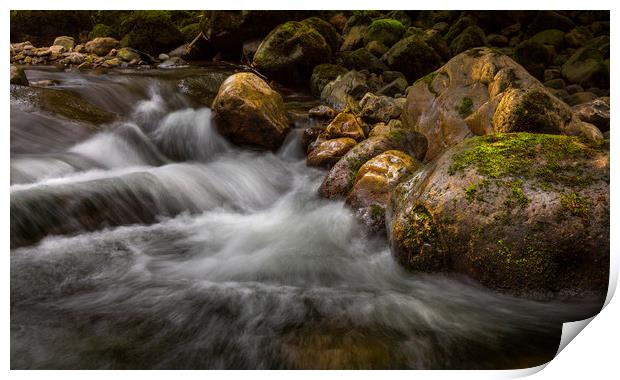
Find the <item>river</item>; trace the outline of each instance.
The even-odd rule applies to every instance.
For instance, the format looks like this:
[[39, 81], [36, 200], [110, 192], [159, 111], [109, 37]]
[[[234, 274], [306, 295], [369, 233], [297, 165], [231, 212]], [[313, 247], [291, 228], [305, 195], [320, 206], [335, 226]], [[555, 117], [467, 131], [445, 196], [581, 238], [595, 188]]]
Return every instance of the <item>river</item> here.
[[447, 274], [419, 274], [405, 271], [392, 259], [386, 238], [367, 235], [343, 202], [321, 199], [316, 192], [326, 171], [306, 166], [300, 142], [302, 130], [311, 123], [301, 112], [318, 102], [306, 94], [282, 88], [288, 106], [301, 115], [281, 149], [273, 153], [232, 146], [216, 133], [208, 105], [213, 93], [195, 90], [192, 84], [196, 78], [217, 81], [234, 71], [233, 67], [220, 65], [161, 70], [62, 71], [47, 67], [28, 67], [26, 72], [30, 81], [53, 79], [59, 82], [53, 89], [68, 92], [119, 116], [114, 123], [94, 126], [41, 109], [37, 103], [11, 98], [11, 367], [15, 369], [287, 369], [291, 368], [416, 369], [522, 368], [550, 361], [558, 347], [563, 322], [588, 317], [600, 309], [601, 299], [539, 301], [517, 298], [486, 289], [464, 277]]

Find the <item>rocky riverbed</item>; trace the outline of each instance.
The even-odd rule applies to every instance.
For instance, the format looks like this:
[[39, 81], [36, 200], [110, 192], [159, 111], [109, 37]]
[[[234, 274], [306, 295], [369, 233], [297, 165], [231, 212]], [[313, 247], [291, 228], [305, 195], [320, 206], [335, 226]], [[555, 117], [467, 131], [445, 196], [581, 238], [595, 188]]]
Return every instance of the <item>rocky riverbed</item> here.
[[[514, 368], [545, 363], [556, 351], [561, 322], [593, 315], [606, 295], [609, 270], [609, 13], [582, 11], [430, 12], [393, 12], [145, 11], [89, 15], [102, 22], [83, 33], [67, 27], [52, 36], [16, 23], [46, 16], [34, 11], [12, 12], [11, 77], [11, 245], [12, 367], [29, 368]], [[66, 336], [65, 347], [78, 347], [74, 353], [64, 352], [50, 336]], [[157, 32], [128, 26], [150, 22], [160, 26]], [[227, 340], [219, 332], [224, 326], [237, 326]], [[114, 340], [131, 329], [126, 345]], [[105, 338], [91, 328], [99, 324]]]

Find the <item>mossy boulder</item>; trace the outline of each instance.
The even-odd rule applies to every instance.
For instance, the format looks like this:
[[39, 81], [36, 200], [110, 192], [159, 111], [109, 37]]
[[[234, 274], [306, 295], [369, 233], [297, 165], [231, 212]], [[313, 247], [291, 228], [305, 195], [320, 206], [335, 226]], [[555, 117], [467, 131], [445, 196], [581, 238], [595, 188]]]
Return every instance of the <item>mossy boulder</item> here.
[[567, 45], [574, 48], [578, 48], [581, 47], [594, 37], [594, 36], [590, 29], [584, 26], [580, 26], [573, 29], [564, 36]]
[[554, 11], [542, 10], [537, 12], [537, 13], [533, 20], [527, 25], [527, 32], [528, 36], [532, 36], [541, 31], [549, 29], [555, 29], [567, 32], [576, 26], [573, 20], [566, 16]]
[[310, 87], [312, 94], [316, 96], [320, 96], [324, 88], [327, 84], [335, 79], [339, 76], [347, 73], [349, 71], [347, 69], [339, 65], [331, 64], [321, 64], [314, 67], [313, 72], [310, 79]]
[[414, 35], [401, 40], [391, 47], [384, 55], [382, 59], [389, 67], [390, 69], [402, 72], [408, 81], [412, 82], [421, 77], [437, 69], [442, 63], [441, 57], [420, 37]]
[[545, 45], [553, 46], [558, 51], [564, 45], [565, 32], [555, 29], [550, 29], [539, 32], [529, 39], [530, 40]]
[[592, 40], [585, 46], [576, 50], [562, 66], [561, 71], [564, 77], [573, 83], [579, 84], [585, 87], [595, 86], [601, 88], [606, 88], [609, 84], [609, 37], [601, 37]]
[[391, 190], [402, 180], [422, 167], [421, 163], [406, 153], [396, 150], [389, 150], [369, 160], [361, 166], [357, 173], [353, 186], [346, 198], [346, 204], [353, 209], [358, 219], [373, 232], [385, 232], [385, 210]]
[[426, 139], [417, 132], [409, 130], [401, 129], [377, 136], [369, 138], [361, 142], [347, 152], [345, 156], [337, 162], [326, 176], [319, 189], [319, 195], [326, 198], [341, 198], [346, 196], [352, 188], [359, 169], [369, 160], [378, 155], [389, 150], [399, 150], [419, 160], [423, 158], [426, 152]]
[[74, 94], [68, 91], [39, 87], [12, 86], [10, 92], [11, 102], [17, 102], [29, 104], [40, 109], [41, 111], [55, 115], [72, 121], [83, 122], [96, 125], [109, 123], [117, 119], [117, 115], [104, 110]]
[[182, 34], [167, 11], [146, 10], [142, 11], [134, 11], [122, 20], [119, 27], [119, 31], [122, 36], [121, 43], [121, 47], [131, 47], [155, 56], [162, 52], [167, 52], [175, 48], [184, 42]]
[[21, 67], [15, 65], [11, 65], [10, 70], [10, 83], [11, 85], [15, 85], [28, 86], [29, 82], [26, 75], [24, 71]]
[[476, 25], [476, 23], [469, 15], [461, 17], [449, 27], [444, 36], [445, 40], [449, 43], [453, 40], [464, 31], [468, 27]]
[[309, 166], [315, 166], [319, 167], [330, 168], [335, 164], [352, 148], [357, 144], [356, 140], [349, 137], [338, 137], [340, 138], [328, 139], [322, 139], [314, 144], [313, 145], [311, 150], [307, 157], [306, 164]]
[[99, 37], [116, 37], [116, 32], [110, 26], [103, 24], [96, 24], [89, 33], [88, 36], [89, 39], [92, 40]]
[[426, 159], [431, 160], [437, 157], [443, 150], [470, 137], [500, 132], [515, 132], [522, 131], [576, 135], [581, 135], [596, 141], [602, 140], [602, 135], [594, 125], [583, 122], [573, 114], [569, 106], [553, 95], [521, 66], [509, 57], [489, 48], [476, 48], [457, 55], [441, 68], [417, 81], [408, 89], [406, 102], [401, 119], [405, 128], [410, 128], [423, 134], [428, 140], [428, 153]]
[[312, 17], [301, 21], [314, 29], [321, 34], [329, 46], [332, 52], [333, 53], [337, 52], [341, 44], [341, 37], [333, 26], [328, 22], [317, 17]]
[[307, 79], [316, 65], [329, 62], [331, 58], [331, 48], [321, 34], [315, 29], [305, 23], [290, 21], [275, 28], [261, 43], [253, 59], [253, 66], [275, 79], [288, 83], [299, 83]]
[[282, 96], [270, 87], [264, 80], [252, 73], [237, 73], [227, 78], [220, 87], [211, 107], [215, 115], [214, 119], [219, 132], [233, 142], [242, 145], [251, 145], [273, 150], [277, 149], [283, 142], [290, 128], [290, 124]]
[[539, 79], [544, 79], [544, 71], [553, 58], [548, 48], [543, 44], [532, 39], [529, 39], [519, 44], [515, 49], [512, 57], [527, 70], [532, 75]]
[[488, 135], [467, 140], [453, 147], [417, 174], [402, 182], [392, 193], [387, 211], [388, 231], [393, 254], [406, 268], [416, 271], [447, 271], [467, 274], [488, 287], [517, 294], [548, 295], [555, 293], [573, 294], [593, 291], [604, 295], [607, 289], [609, 262], [609, 151], [602, 146], [571, 136], [521, 133]]
[[254, 10], [214, 10], [205, 12], [204, 17], [201, 22], [201, 29], [209, 41], [209, 44], [214, 51], [225, 53], [234, 57], [240, 54], [243, 42], [255, 38], [263, 38], [278, 25], [290, 20], [296, 21], [307, 17], [307, 11]]
[[367, 70], [374, 73], [381, 73], [389, 68], [378, 58], [365, 48], [361, 48], [351, 52], [343, 52], [338, 59], [339, 64], [351, 70]]
[[386, 47], [390, 47], [400, 40], [405, 32], [405, 28], [400, 21], [393, 19], [379, 19], [373, 21], [365, 32], [363, 40], [364, 44], [368, 44], [372, 41], [377, 41], [381, 43]]
[[457, 37], [452, 40], [450, 44], [450, 48], [453, 54], [457, 54], [472, 48], [484, 46], [487, 44], [486, 37], [484, 31], [479, 27], [475, 25], [471, 25], [464, 29]]

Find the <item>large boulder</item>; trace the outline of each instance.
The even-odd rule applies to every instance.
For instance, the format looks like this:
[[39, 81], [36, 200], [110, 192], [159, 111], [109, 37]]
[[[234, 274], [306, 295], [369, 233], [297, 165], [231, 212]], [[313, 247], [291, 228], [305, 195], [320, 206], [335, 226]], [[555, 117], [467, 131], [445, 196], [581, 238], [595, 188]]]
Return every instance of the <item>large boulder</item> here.
[[486, 37], [484, 31], [478, 26], [473, 25], [464, 29], [457, 37], [452, 40], [450, 44], [450, 48], [453, 54], [457, 54], [475, 47], [485, 46], [487, 43]]
[[405, 127], [421, 132], [428, 140], [427, 161], [435, 158], [444, 150], [468, 137], [498, 132], [513, 132], [524, 131], [581, 135], [597, 141], [603, 140], [601, 132], [591, 124], [585, 123], [575, 116], [568, 105], [553, 95], [521, 66], [507, 56], [489, 48], [476, 48], [457, 55], [440, 69], [418, 80], [408, 91], [407, 100], [401, 119]]
[[91, 54], [95, 54], [99, 56], [104, 56], [108, 54], [112, 49], [118, 48], [120, 44], [118, 40], [110, 37], [98, 37], [86, 43], [85, 46], [86, 51]]
[[410, 83], [438, 68], [442, 63], [441, 58], [419, 35], [413, 35], [399, 41], [394, 45], [383, 55], [382, 59], [392, 70], [401, 71]]
[[337, 52], [341, 44], [341, 37], [333, 26], [328, 22], [317, 17], [311, 17], [302, 21], [304, 23], [311, 27], [321, 34], [329, 46], [332, 53]]
[[15, 85], [29, 86], [29, 82], [24, 71], [21, 67], [15, 65], [11, 65], [10, 70], [10, 84]]
[[361, 48], [351, 52], [343, 52], [338, 59], [338, 63], [349, 69], [356, 70], [367, 70], [374, 73], [381, 73], [389, 68], [378, 58], [365, 48]]
[[515, 47], [513, 55], [515, 61], [521, 65], [531, 74], [540, 80], [544, 79], [544, 71], [553, 58], [550, 49], [541, 43], [533, 39], [524, 41]]
[[396, 150], [389, 150], [374, 157], [361, 166], [356, 175], [353, 186], [346, 198], [346, 203], [353, 209], [360, 220], [373, 232], [385, 231], [385, 210], [391, 190], [404, 178], [421, 168], [422, 164], [406, 153]]
[[274, 150], [282, 144], [290, 128], [288, 117], [283, 100], [279, 93], [275, 91], [263, 80], [253, 73], [237, 73], [227, 78], [221, 85], [212, 105], [215, 116], [215, 121], [219, 132], [236, 144], [257, 146]]
[[254, 55], [253, 64], [257, 69], [278, 80], [288, 83], [297, 83], [307, 80], [316, 65], [329, 62], [331, 58], [331, 48], [321, 34], [315, 29], [306, 23], [291, 21], [276, 27], [263, 41]]
[[203, 33], [207, 38], [212, 49], [219, 52], [224, 52], [233, 55], [238, 55], [242, 48], [242, 42], [257, 38], [263, 39], [273, 28], [289, 20], [298, 20], [304, 17], [305, 11], [254, 10], [214, 10], [205, 12], [205, 16], [201, 24], [201, 29]]
[[122, 20], [119, 29], [119, 33], [122, 37], [120, 44], [123, 47], [131, 47], [155, 56], [162, 52], [168, 52], [183, 43], [183, 35], [177, 27], [168, 11], [154, 10], [132, 11], [127, 17]]
[[410, 130], [401, 129], [377, 136], [368, 138], [357, 145], [347, 152], [345, 156], [337, 162], [327, 175], [319, 188], [319, 195], [326, 198], [338, 198], [346, 196], [352, 187], [355, 179], [359, 170], [367, 161], [380, 154], [389, 150], [399, 150], [419, 160], [423, 158], [426, 152], [426, 139], [418, 133]]
[[408, 269], [419, 271], [451, 271], [467, 274], [489, 287], [513, 293], [570, 292], [594, 291], [604, 294], [607, 290], [609, 266], [609, 151], [601, 145], [589, 143], [577, 137], [557, 135], [515, 133], [488, 135], [467, 140], [453, 147], [414, 176], [402, 182], [392, 193], [387, 213], [388, 232], [393, 254]]

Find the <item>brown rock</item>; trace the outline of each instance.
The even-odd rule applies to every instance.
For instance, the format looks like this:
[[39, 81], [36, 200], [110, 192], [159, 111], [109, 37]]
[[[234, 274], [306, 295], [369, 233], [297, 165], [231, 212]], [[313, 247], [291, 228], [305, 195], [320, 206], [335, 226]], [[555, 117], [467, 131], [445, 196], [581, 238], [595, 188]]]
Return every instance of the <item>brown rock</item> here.
[[360, 118], [350, 113], [344, 112], [338, 114], [327, 127], [325, 132], [326, 138], [331, 139], [341, 137], [348, 137], [358, 141], [360, 141], [364, 139], [366, 135], [368, 127]]
[[118, 48], [120, 44], [118, 40], [110, 37], [100, 37], [92, 40], [86, 43], [85, 48], [87, 52], [91, 54], [95, 54], [99, 56], [104, 56], [108, 54], [112, 49]]
[[445, 149], [469, 137], [498, 132], [526, 131], [586, 136], [598, 141], [602, 141], [602, 135], [589, 125], [581, 122], [572, 112], [570, 107], [550, 93], [543, 85], [509, 57], [488, 48], [475, 48], [458, 55], [438, 70], [417, 81], [408, 90], [407, 100], [401, 119], [405, 128], [411, 128], [423, 134], [429, 141], [427, 160], [435, 158]]
[[336, 138], [337, 139], [324, 140], [317, 142], [307, 158], [306, 162], [308, 166], [316, 166], [330, 168], [337, 162], [357, 143], [354, 139], [346, 137]]
[[385, 210], [390, 193], [395, 186], [404, 178], [421, 168], [422, 164], [406, 153], [396, 150], [389, 150], [369, 160], [359, 169], [353, 186], [346, 199], [346, 203], [353, 209], [360, 220], [374, 232], [385, 231]]
[[263, 80], [253, 73], [237, 73], [227, 78], [221, 85], [212, 105], [218, 131], [233, 142], [239, 144], [247, 144], [275, 150], [282, 144], [290, 128], [288, 117], [281, 95], [275, 91]]
[[337, 198], [346, 196], [352, 186], [360, 167], [370, 159], [388, 150], [400, 150], [410, 155], [419, 160], [423, 158], [426, 152], [426, 139], [420, 134], [414, 131], [408, 130], [398, 130], [387, 134], [369, 138], [356, 145], [341, 159], [334, 166], [327, 175], [324, 180], [319, 189], [319, 195], [326, 198]]

